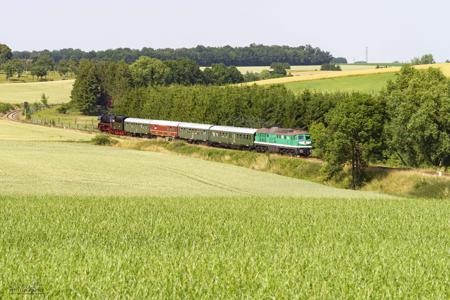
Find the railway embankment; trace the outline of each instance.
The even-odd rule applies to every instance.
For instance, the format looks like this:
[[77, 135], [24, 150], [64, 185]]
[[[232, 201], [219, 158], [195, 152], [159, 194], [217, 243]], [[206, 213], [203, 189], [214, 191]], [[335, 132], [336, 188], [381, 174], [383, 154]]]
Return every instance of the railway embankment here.
[[[143, 140], [135, 138], [118, 138], [114, 146], [144, 151], [164, 152], [234, 165], [276, 174], [315, 182], [341, 188], [349, 188], [351, 181], [350, 169], [346, 170], [340, 178], [331, 180], [327, 178], [322, 170], [324, 164], [321, 160], [313, 158], [299, 158], [280, 155], [210, 147], [202, 145], [190, 144], [183, 141]], [[379, 192], [399, 196], [445, 199], [450, 199], [450, 175], [445, 173], [438, 177], [435, 172], [419, 169], [401, 169], [391, 168], [369, 167], [367, 181], [363, 184], [362, 190]]]

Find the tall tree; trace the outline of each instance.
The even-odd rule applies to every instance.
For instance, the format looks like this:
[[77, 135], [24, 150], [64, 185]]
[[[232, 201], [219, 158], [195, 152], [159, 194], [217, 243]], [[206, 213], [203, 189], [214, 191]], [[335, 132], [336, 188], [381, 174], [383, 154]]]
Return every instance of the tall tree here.
[[415, 65], [426, 64], [434, 64], [435, 62], [434, 58], [432, 54], [426, 54], [421, 57], [416, 57], [411, 60], [411, 64]]
[[17, 59], [12, 60], [13, 64], [14, 62], [15, 71], [17, 75], [18, 78], [20, 78], [25, 71], [26, 66], [24, 61]]
[[384, 111], [383, 103], [369, 95], [357, 94], [353, 94], [339, 101], [334, 109], [327, 113], [326, 118], [328, 125], [326, 133], [321, 135], [326, 137], [326, 143], [322, 145], [329, 175], [330, 176], [336, 176], [342, 170], [345, 164], [350, 163], [352, 179], [351, 186], [354, 189], [360, 186], [364, 178], [364, 170], [370, 160], [379, 155], [382, 149], [383, 142], [382, 138], [384, 122]]
[[67, 73], [70, 71], [68, 62], [65, 60], [60, 60], [56, 66], [56, 69], [59, 74], [64, 78], [66, 78]]
[[71, 93], [71, 103], [84, 114], [93, 114], [98, 112], [100, 106], [105, 107], [107, 102], [107, 97], [102, 84], [102, 80], [97, 67], [95, 64], [89, 61], [80, 61], [79, 72]]
[[225, 84], [239, 83], [244, 81], [244, 78], [241, 72], [237, 68], [232, 66], [228, 67], [223, 64], [215, 64], [210, 68], [206, 68], [204, 71], [205, 76], [205, 80], [207, 83], [220, 85]]
[[42, 54], [35, 60], [33, 62], [31, 69], [31, 73], [33, 76], [37, 76], [38, 78], [42, 78], [46, 77], [48, 73], [53, 67], [53, 61], [50, 55], [48, 54]]
[[134, 81], [137, 86], [150, 86], [161, 85], [165, 84], [170, 71], [169, 67], [162, 62], [161, 60], [153, 58], [145, 57], [141, 57], [130, 66], [131, 73]]
[[403, 163], [410, 166], [430, 165], [443, 167], [447, 168], [450, 164], [450, 83], [440, 70], [431, 68], [427, 70], [418, 70], [410, 66], [404, 66], [395, 81], [389, 83], [386, 91], [381, 96], [386, 102], [390, 121], [387, 127], [390, 148], [393, 153], [398, 156]]
[[11, 49], [6, 45], [4, 44], [0, 44], [0, 66], [4, 63], [11, 59], [13, 56]]
[[195, 61], [188, 59], [178, 59], [176, 60], [171, 60], [166, 62], [166, 64], [170, 69], [167, 79], [167, 84], [178, 84], [187, 85], [200, 84], [204, 82], [204, 77], [203, 73], [200, 69], [199, 65]]
[[286, 76], [287, 74], [287, 69], [290, 69], [290, 65], [287, 63], [273, 62], [270, 66], [272, 70], [272, 73], [279, 76]]
[[6, 62], [2, 65], [3, 72], [4, 70], [6, 77], [6, 79], [9, 79], [13, 77], [16, 72], [16, 68], [14, 63], [12, 63], [14, 62], [10, 60]]

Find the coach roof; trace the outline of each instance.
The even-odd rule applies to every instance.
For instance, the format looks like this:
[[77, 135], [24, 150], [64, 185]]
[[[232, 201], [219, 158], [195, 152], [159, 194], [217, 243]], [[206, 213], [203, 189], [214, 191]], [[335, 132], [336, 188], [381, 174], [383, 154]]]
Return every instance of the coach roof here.
[[257, 130], [258, 129], [250, 128], [235, 127], [225, 126], [213, 126], [209, 129], [213, 131], [228, 132], [232, 133], [249, 134], [254, 134]]
[[176, 127], [181, 123], [176, 121], [157, 120], [150, 120], [150, 124], [153, 125], [167, 126]]
[[181, 122], [183, 123], [179, 123], [179, 127], [181, 128], [198, 129], [202, 130], [206, 130], [210, 129], [213, 125], [207, 124], [191, 123]]
[[127, 123], [142, 124], [149, 125], [151, 124], [151, 120], [146, 119], [134, 118], [128, 118], [123, 122]]

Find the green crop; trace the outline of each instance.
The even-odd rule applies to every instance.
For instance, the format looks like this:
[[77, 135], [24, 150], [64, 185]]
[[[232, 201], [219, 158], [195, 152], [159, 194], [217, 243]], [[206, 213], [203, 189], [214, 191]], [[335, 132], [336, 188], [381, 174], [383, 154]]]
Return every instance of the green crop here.
[[350, 298], [415, 298], [446, 299], [450, 297], [449, 221], [450, 217], [450, 202], [434, 200], [364, 200], [238, 197], [240, 198], [144, 198], [8, 197], [0, 196], [0, 290], [0, 297], [7, 298], [26, 291], [50, 298], [76, 297], [97, 299], [122, 298], [181, 298], [185, 299], [208, 298], [263, 299], [272, 298], [290, 299], [303, 298], [323, 299]]

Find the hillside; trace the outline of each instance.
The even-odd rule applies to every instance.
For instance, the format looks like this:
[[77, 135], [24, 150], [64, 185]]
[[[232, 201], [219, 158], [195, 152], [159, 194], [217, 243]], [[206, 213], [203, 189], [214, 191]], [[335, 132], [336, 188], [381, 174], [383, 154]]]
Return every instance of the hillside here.
[[91, 135], [78, 132], [9, 122], [2, 120], [0, 124], [0, 154], [4, 161], [1, 167], [0, 193], [12, 195], [78, 195], [101, 196], [271, 196], [338, 197], [379, 197], [378, 194], [337, 189], [310, 182], [252, 170], [244, 168], [164, 153], [145, 152], [125, 149], [95, 146], [83, 143], [57, 143], [48, 141], [87, 141]]

